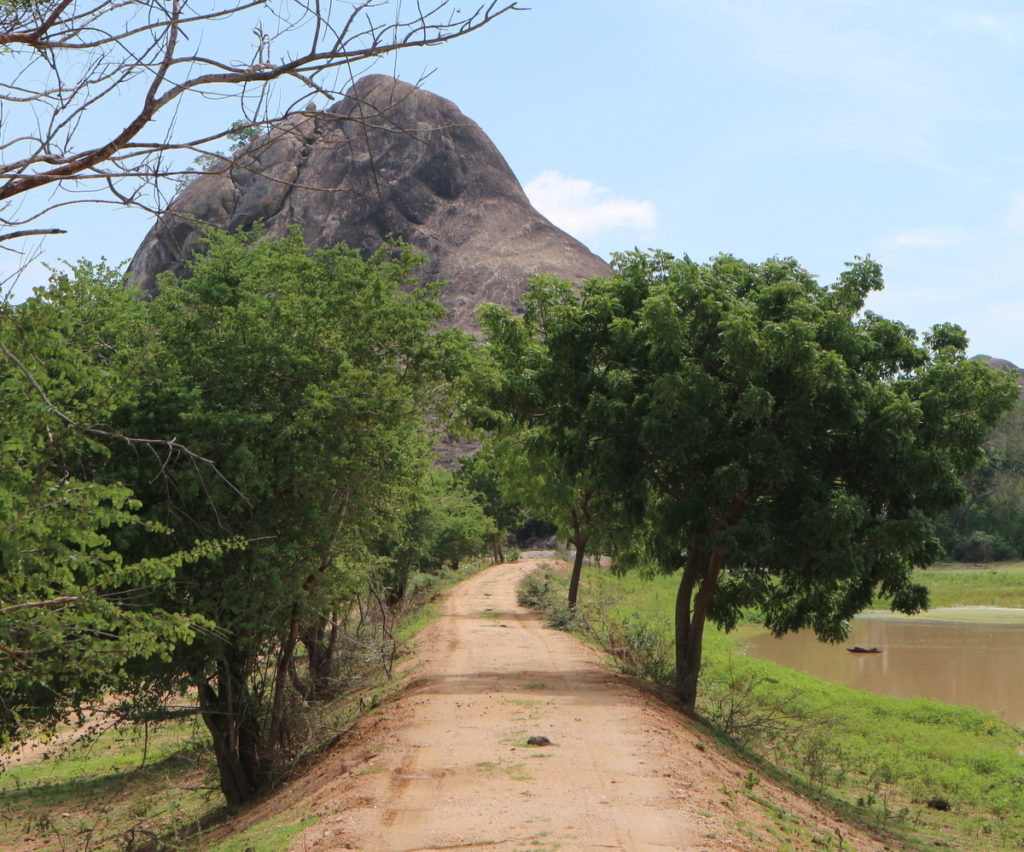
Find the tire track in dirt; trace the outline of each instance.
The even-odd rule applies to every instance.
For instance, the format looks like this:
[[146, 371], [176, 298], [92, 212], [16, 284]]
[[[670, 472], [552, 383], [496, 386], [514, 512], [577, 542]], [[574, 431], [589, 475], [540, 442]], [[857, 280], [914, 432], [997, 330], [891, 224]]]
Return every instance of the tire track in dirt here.
[[[359, 761], [321, 767], [321, 778], [305, 780], [305, 804], [324, 819], [298, 836], [291, 849], [312, 852], [348, 848], [410, 852], [464, 848], [512, 850], [738, 850], [775, 848], [768, 810], [782, 808], [805, 833], [807, 842], [793, 841], [791, 849], [831, 849], [839, 827], [847, 850], [881, 850], [881, 844], [860, 836], [807, 802], [762, 780], [757, 793], [772, 804], [766, 809], [739, 791], [748, 769], [715, 752], [712, 742], [666, 705], [605, 668], [598, 653], [567, 634], [545, 628], [542, 617], [515, 604], [519, 579], [538, 566], [535, 560], [490, 567], [454, 589], [444, 604], [442, 616], [418, 638], [410, 684], [402, 698], [373, 720], [364, 720]], [[532, 735], [548, 736], [551, 746], [530, 747], [525, 742]], [[751, 830], [764, 839], [760, 845], [752, 839]]]

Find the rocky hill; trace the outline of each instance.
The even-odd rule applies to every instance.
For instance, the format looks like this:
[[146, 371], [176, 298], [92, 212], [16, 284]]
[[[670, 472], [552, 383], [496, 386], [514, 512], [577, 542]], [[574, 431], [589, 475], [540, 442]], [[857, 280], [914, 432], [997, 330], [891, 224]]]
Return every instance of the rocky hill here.
[[186, 258], [199, 246], [198, 223], [210, 223], [236, 230], [263, 219], [269, 234], [280, 234], [297, 222], [312, 248], [343, 243], [372, 252], [389, 233], [402, 237], [428, 257], [423, 279], [451, 281], [442, 297], [454, 325], [473, 329], [475, 306], [484, 301], [518, 307], [526, 276], [547, 272], [573, 281], [609, 274], [607, 265], [578, 241], [554, 226], [532, 207], [511, 169], [485, 133], [450, 101], [390, 77], [375, 74], [359, 80], [341, 101], [320, 112], [312, 108], [294, 114], [243, 149], [222, 168], [197, 177], [182, 190], [143, 241], [128, 271], [137, 286], [152, 290], [155, 276], [167, 269], [179, 274]]
[[1005, 359], [979, 355], [974, 360], [978, 360], [994, 369], [1005, 372], [1009, 372], [1015, 376], [1019, 384], [1024, 388], [1024, 371], [1015, 364]]

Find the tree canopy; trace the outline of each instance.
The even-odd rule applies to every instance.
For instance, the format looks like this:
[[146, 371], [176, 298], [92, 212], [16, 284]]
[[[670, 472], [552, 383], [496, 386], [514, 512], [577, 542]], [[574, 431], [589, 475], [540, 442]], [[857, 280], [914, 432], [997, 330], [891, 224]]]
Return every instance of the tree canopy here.
[[[86, 263], [21, 306], [4, 308], [0, 389], [12, 422], [0, 448], [0, 521], [8, 532], [0, 548], [0, 645], [7, 661], [1, 671], [8, 729], [15, 733], [22, 720], [53, 719], [85, 698], [120, 690], [151, 718], [163, 697], [194, 691], [212, 740], [227, 803], [239, 805], [271, 781], [296, 751], [297, 708], [331, 697], [346, 659], [340, 632], [363, 595], [373, 595], [394, 566], [427, 570], [477, 551], [491, 527], [473, 496], [431, 465], [437, 424], [450, 384], [470, 359], [466, 339], [460, 330], [434, 331], [445, 311], [436, 298], [440, 284], [421, 284], [411, 274], [420, 260], [403, 247], [388, 245], [368, 259], [344, 247], [310, 253], [296, 230], [279, 240], [265, 239], [258, 230], [245, 234], [210, 233], [208, 252], [194, 259], [181, 282], [168, 275], [151, 301], [123, 288], [118, 273]], [[15, 348], [31, 355], [28, 365], [13, 354]]]
[[977, 468], [965, 477], [966, 500], [952, 512], [946, 515], [940, 524], [940, 538], [949, 557], [960, 561], [981, 562], [1024, 556], [1024, 400], [1018, 400], [1014, 408], [1003, 417], [984, 446], [984, 458]]
[[927, 604], [926, 590], [911, 580], [912, 568], [929, 565], [940, 553], [934, 519], [962, 499], [961, 476], [976, 464], [987, 432], [1017, 395], [1008, 378], [965, 358], [966, 336], [956, 325], [935, 326], [922, 340], [912, 329], [863, 309], [867, 295], [882, 288], [881, 268], [869, 258], [850, 265], [833, 286], [823, 286], [792, 259], [752, 264], [724, 255], [704, 265], [658, 252], [618, 255], [611, 278], [586, 282], [578, 291], [544, 278], [533, 281], [532, 298], [544, 309], [522, 319], [491, 310], [485, 324], [502, 383], [491, 402], [518, 422], [544, 425], [555, 453], [563, 453], [616, 507], [619, 568], [645, 560], [681, 575], [676, 610], [676, 688], [687, 707], [694, 707], [705, 620], [731, 628], [743, 607], [757, 607], [773, 633], [812, 627], [823, 640], [843, 638], [850, 618], [881, 592], [899, 612], [915, 612]]
[[183, 459], [178, 463], [145, 455], [123, 458], [117, 478], [132, 483], [152, 518], [168, 526], [182, 539], [238, 536], [249, 546], [178, 572], [172, 593], [155, 596], [152, 605], [171, 611], [198, 613], [217, 627], [178, 649], [169, 664], [150, 663], [147, 677], [169, 689], [196, 687], [221, 769], [222, 787], [230, 804], [243, 802], [272, 777], [288, 747], [288, 703], [299, 645], [322, 666], [308, 668], [302, 691], [310, 697], [322, 696], [333, 660], [329, 660], [337, 613], [349, 605], [352, 580], [375, 566], [374, 540], [395, 523], [422, 482], [431, 457], [427, 416], [437, 404], [466, 351], [461, 331], [431, 332], [444, 313], [436, 297], [440, 285], [421, 285], [410, 275], [419, 259], [388, 245], [368, 260], [343, 247], [309, 253], [296, 229], [280, 240], [261, 239], [259, 234], [210, 234], [208, 252], [193, 260], [183, 281], [164, 276], [157, 297], [118, 319], [119, 344], [134, 360], [135, 398], [111, 416], [123, 433], [169, 432], [194, 452], [217, 460], [218, 476]]
[[[238, 542], [213, 541], [174, 546], [164, 525], [143, 519], [131, 490], [119, 481], [99, 481], [95, 475], [114, 447], [125, 448], [126, 439], [101, 426], [123, 399], [113, 352], [95, 320], [91, 289], [63, 276], [18, 308], [0, 304], [0, 402], [4, 426], [0, 452], [0, 741], [58, 722], [69, 708], [100, 700], [125, 687], [129, 662], [156, 655], [167, 657], [175, 646], [186, 644], [210, 622], [191, 612], [138, 606], [155, 588], [172, 583], [176, 571], [201, 559], [214, 557]], [[113, 532], [130, 530], [139, 541], [151, 542], [161, 555], [129, 559], [111, 542]], [[176, 452], [184, 448], [167, 441], [136, 442], [136, 449]], [[122, 305], [135, 299], [121, 290], [106, 290]], [[90, 266], [90, 277], [107, 277]]]
[[501, 488], [507, 500], [527, 508], [530, 515], [554, 523], [575, 552], [566, 602], [571, 610], [576, 607], [582, 570], [586, 554], [601, 538], [602, 529], [613, 520], [607, 493], [594, 473], [593, 445], [586, 438], [587, 426], [577, 421], [584, 415], [592, 389], [587, 383], [567, 385], [561, 356], [548, 356], [548, 346], [560, 347], [576, 331], [580, 315], [565, 308], [576, 301], [572, 285], [552, 277], [537, 278], [524, 298], [525, 308], [521, 323], [508, 323], [509, 312], [491, 304], [480, 307], [480, 320], [498, 357], [493, 359], [498, 371], [478, 387], [486, 403], [476, 414], [477, 422], [492, 430], [487, 449], [501, 475]]

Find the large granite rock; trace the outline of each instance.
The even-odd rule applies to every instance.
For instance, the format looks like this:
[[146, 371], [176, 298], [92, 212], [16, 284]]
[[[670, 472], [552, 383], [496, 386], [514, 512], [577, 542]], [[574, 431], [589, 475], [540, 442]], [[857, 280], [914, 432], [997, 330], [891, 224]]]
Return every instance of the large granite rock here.
[[572, 281], [609, 274], [608, 265], [576, 240], [553, 225], [533, 208], [504, 158], [483, 131], [448, 100], [387, 76], [374, 75], [358, 80], [343, 100], [323, 112], [312, 110], [292, 115], [237, 154], [224, 169], [197, 177], [181, 191], [144, 240], [130, 265], [129, 276], [142, 288], [153, 289], [155, 276], [166, 269], [180, 274], [185, 259], [199, 246], [197, 223], [211, 223], [234, 230], [263, 220], [269, 234], [280, 234], [297, 222], [312, 248], [343, 243], [371, 252], [388, 234], [399, 235], [428, 257], [423, 279], [451, 281], [442, 296], [453, 324], [472, 329], [476, 304], [487, 301], [518, 308], [526, 276], [547, 272]]
[[992, 368], [1002, 372], [1007, 372], [1014, 376], [1020, 388], [1020, 394], [1024, 398], [1024, 369], [1022, 369], [1015, 364], [1005, 359], [992, 357], [984, 355], [980, 355], [973, 358]]
[[981, 361], [994, 369], [1011, 373], [1017, 378], [1019, 383], [1024, 384], [1024, 371], [1015, 364], [1005, 359], [986, 356], [977, 356]]

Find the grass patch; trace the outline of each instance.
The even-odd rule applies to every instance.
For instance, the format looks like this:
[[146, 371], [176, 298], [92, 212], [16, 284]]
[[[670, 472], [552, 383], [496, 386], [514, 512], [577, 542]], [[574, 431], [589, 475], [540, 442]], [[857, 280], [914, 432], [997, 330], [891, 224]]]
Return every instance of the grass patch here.
[[939, 622], [990, 625], [1024, 625], [1024, 609], [983, 606], [968, 606], [964, 605], [931, 609], [911, 616], [886, 610], [866, 610], [857, 617], [875, 620]]
[[[891, 832], [912, 848], [933, 848], [936, 840], [976, 850], [1024, 849], [1024, 733], [987, 712], [926, 699], [903, 699], [881, 696], [830, 683], [742, 653], [739, 640], [709, 625], [705, 633], [700, 709], [721, 740], [755, 761], [759, 770], [831, 805], [846, 819]], [[589, 567], [584, 574], [576, 630], [613, 653], [623, 668], [652, 679], [671, 682], [672, 619], [677, 577], [614, 576], [610, 571]], [[557, 601], [566, 580], [562, 571], [550, 567], [543, 578]], [[932, 797], [944, 797], [953, 807], [949, 813], [928, 808]], [[1024, 576], [1024, 565], [1016, 564], [1003, 573]], [[942, 569], [935, 574], [951, 575], [968, 569]]]
[[207, 852], [275, 852], [287, 848], [289, 840], [303, 830], [317, 823], [320, 818], [315, 816], [300, 818], [293, 815], [279, 814], [258, 823], [240, 834], [230, 837], [210, 848]]
[[529, 775], [525, 770], [525, 765], [521, 763], [501, 767], [511, 780], [520, 781], [528, 781], [533, 780], [533, 776]]
[[[985, 564], [961, 563], [942, 563], [914, 573], [914, 580], [926, 586], [929, 590], [931, 607], [975, 606], [989, 606], [1015, 608], [1024, 608], [1024, 562], [1001, 562]], [[885, 608], [885, 601], [875, 601], [876, 608]]]
[[0, 774], [0, 849], [22, 848], [29, 837], [47, 849], [90, 848], [119, 848], [132, 840], [139, 841], [156, 836], [182, 840], [193, 834], [199, 821], [220, 812], [222, 802], [204, 737], [195, 722], [175, 722], [147, 730], [141, 726], [109, 729], [61, 750], [56, 756], [15, 766]]

